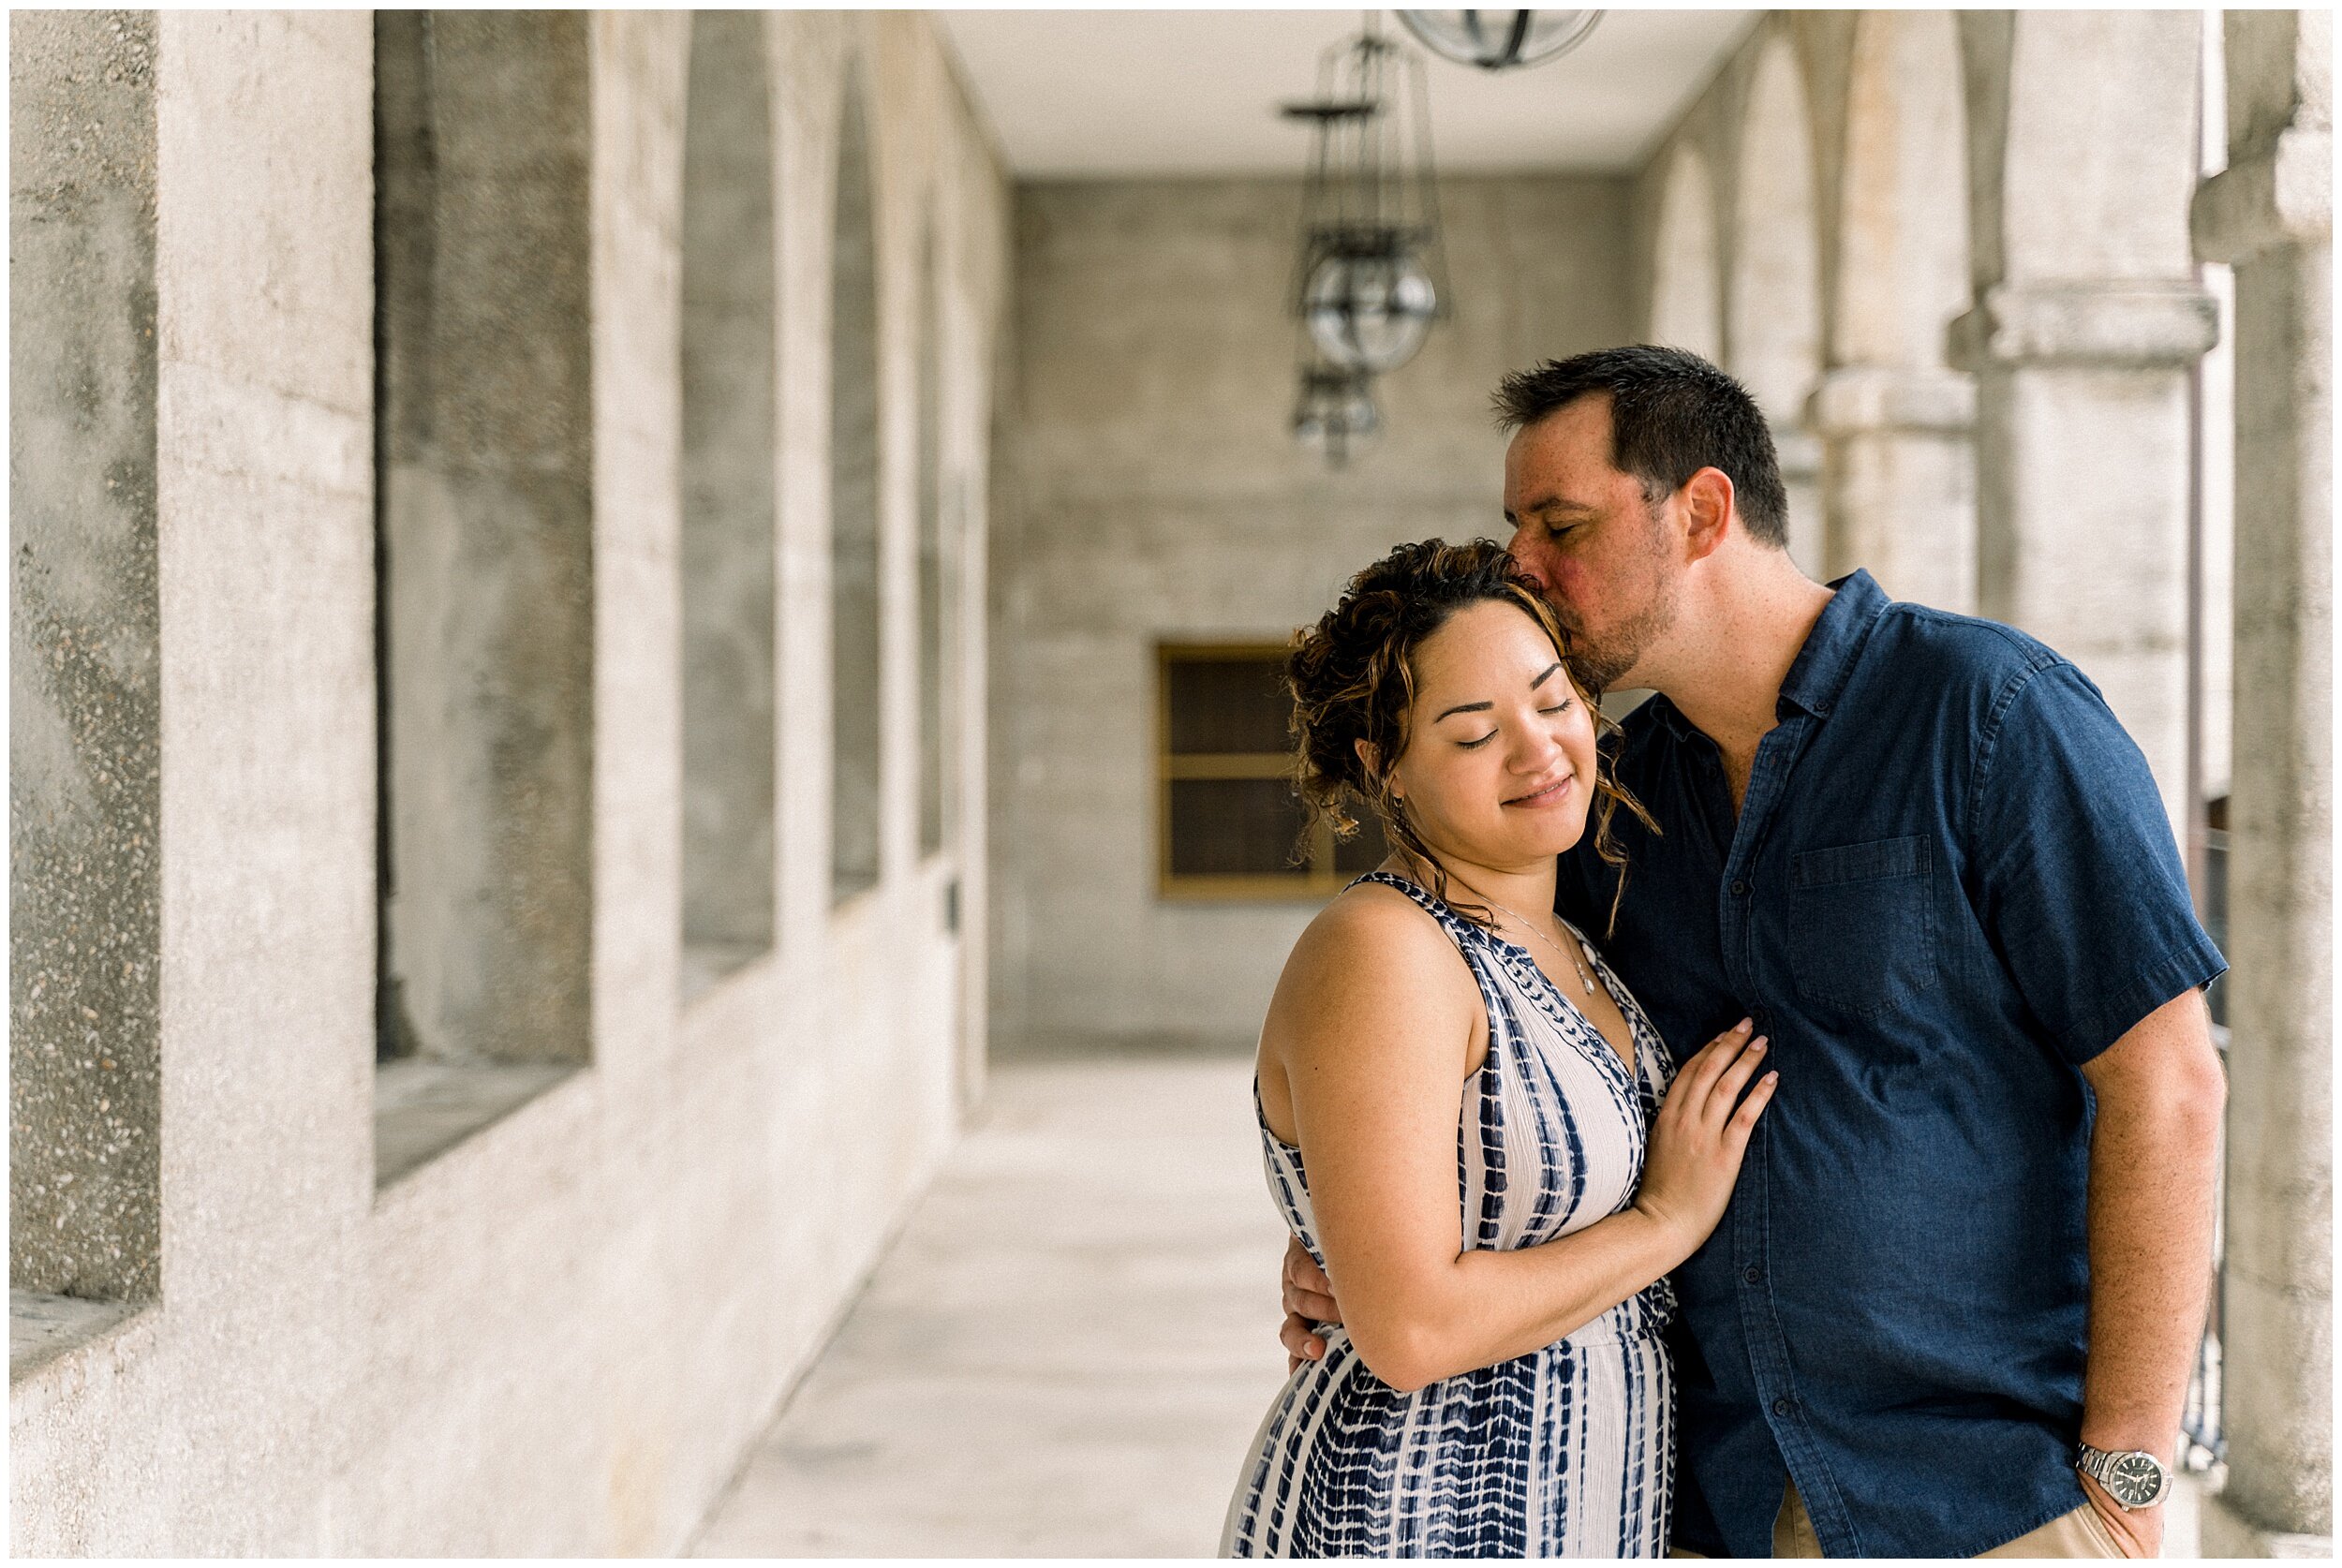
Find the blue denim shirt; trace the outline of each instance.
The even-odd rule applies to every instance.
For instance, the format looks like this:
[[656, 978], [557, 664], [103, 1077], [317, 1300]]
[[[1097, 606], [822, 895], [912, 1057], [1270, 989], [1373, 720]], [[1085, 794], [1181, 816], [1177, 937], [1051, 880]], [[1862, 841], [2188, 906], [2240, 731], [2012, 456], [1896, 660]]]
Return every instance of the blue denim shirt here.
[[[1675, 1276], [1681, 1441], [1675, 1544], [1711, 1554], [1766, 1557], [1786, 1479], [1793, 1476], [1826, 1555], [1967, 1557], [2007, 1542], [2082, 1503], [2070, 1459], [2080, 1433], [2088, 1287], [2084, 1199], [2092, 1101], [2078, 1069], [2159, 1005], [2219, 975], [2226, 964], [2197, 922], [2161, 799], [2144, 760], [2087, 677], [2042, 643], [1998, 624], [1891, 601], [1860, 571], [1841, 581], [1788, 674], [1736, 819], [1717, 747], [1662, 696], [1646, 703], [1614, 740], [1619, 776], [1661, 825], [1655, 837], [1621, 811], [1614, 832], [1628, 859], [1624, 897], [1607, 953], [1680, 1058], [1749, 1014], [1769, 1036], [1779, 1082], [1718, 1229]], [[1618, 875], [1593, 854], [1590, 836], [1563, 860], [1558, 910], [1599, 939]]]

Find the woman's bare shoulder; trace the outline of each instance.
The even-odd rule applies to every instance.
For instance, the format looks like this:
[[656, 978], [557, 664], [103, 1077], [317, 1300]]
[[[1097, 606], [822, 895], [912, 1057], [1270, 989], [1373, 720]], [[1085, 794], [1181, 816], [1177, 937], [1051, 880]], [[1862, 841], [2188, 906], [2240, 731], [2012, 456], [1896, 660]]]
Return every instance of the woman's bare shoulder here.
[[1471, 1009], [1478, 994], [1455, 945], [1436, 919], [1405, 894], [1385, 883], [1359, 883], [1340, 894], [1309, 924], [1288, 959], [1269, 1014], [1272, 1030], [1297, 1007], [1311, 1018], [1342, 1028], [1364, 1016], [1420, 1022]]

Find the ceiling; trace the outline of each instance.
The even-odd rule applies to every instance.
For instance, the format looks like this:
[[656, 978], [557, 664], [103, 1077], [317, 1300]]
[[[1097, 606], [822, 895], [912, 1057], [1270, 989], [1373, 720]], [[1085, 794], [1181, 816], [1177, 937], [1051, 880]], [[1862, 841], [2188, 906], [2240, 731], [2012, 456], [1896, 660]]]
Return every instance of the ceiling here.
[[[1357, 32], [1363, 13], [1355, 9], [1148, 11], [1142, 10], [938, 10], [934, 13], [1015, 178], [1297, 173], [1309, 146], [1306, 129], [1277, 115], [1278, 105], [1312, 96], [1322, 50]], [[1432, 57], [1429, 81], [1435, 161], [1443, 170], [1489, 172], [1523, 170], [1619, 171], [1634, 169], [1755, 22], [1756, 10], [1612, 10], [1580, 47], [1556, 61], [1496, 75]]]

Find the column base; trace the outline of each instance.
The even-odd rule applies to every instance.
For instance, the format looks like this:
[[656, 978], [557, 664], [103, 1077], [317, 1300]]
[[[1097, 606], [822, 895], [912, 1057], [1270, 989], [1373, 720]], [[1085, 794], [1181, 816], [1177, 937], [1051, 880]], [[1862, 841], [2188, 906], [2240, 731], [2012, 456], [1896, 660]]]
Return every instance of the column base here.
[[2245, 1518], [2229, 1507], [2225, 1494], [2206, 1497], [2201, 1505], [2201, 1558], [2333, 1559], [2335, 1553], [2333, 1537], [2271, 1531]]

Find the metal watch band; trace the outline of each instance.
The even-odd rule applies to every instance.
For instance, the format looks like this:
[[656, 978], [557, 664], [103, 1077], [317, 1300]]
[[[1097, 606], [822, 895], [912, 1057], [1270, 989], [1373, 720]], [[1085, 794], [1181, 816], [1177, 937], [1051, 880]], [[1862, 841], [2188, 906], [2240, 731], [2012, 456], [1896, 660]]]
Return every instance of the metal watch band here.
[[[2075, 1463], [2078, 1470], [2098, 1483], [2113, 1501], [2127, 1513], [2159, 1505], [2169, 1497], [2172, 1483], [2171, 1469], [2154, 1456], [2143, 1451], [2109, 1452], [2083, 1443], [2078, 1446]], [[2154, 1492], [2142, 1501], [2131, 1502], [2109, 1473], [2115, 1462], [2122, 1459], [2140, 1459], [2152, 1467], [2157, 1479]]]

